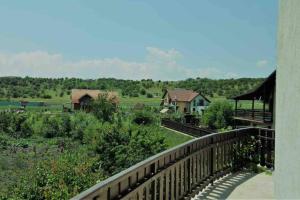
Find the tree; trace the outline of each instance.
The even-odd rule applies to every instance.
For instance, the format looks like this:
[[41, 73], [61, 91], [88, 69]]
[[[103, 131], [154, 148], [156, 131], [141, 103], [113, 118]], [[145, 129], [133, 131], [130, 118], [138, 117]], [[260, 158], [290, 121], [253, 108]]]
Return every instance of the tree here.
[[137, 111], [134, 115], [133, 122], [139, 125], [148, 125], [153, 123], [154, 121], [153, 113], [148, 112], [148, 111], [143, 110], [141, 111]]
[[153, 98], [153, 94], [149, 93], [147, 93], [147, 98]]
[[110, 98], [107, 92], [102, 94], [100, 94], [97, 99], [92, 102], [91, 106], [91, 110], [94, 115], [100, 120], [111, 122], [113, 121], [114, 115], [114, 114], [117, 110], [117, 106], [114, 98], [117, 98], [115, 97]]
[[142, 89], [141, 89], [140, 93], [141, 95], [145, 95], [146, 94], [146, 90], [144, 88]]
[[211, 104], [205, 111], [202, 119], [203, 119], [204, 124], [205, 124], [211, 128], [214, 129], [219, 129], [226, 128], [230, 125], [232, 124], [233, 118], [232, 119], [233, 113], [233, 109], [231, 104], [227, 101], [218, 101], [211, 103]]
[[99, 154], [100, 164], [103, 171], [112, 174], [120, 171], [133, 165], [138, 162], [143, 160], [149, 157], [166, 149], [167, 147], [164, 137], [155, 128], [151, 127], [139, 127], [133, 130], [124, 128], [119, 128], [116, 126], [101, 130], [100, 137], [96, 146], [95, 147], [95, 152]]

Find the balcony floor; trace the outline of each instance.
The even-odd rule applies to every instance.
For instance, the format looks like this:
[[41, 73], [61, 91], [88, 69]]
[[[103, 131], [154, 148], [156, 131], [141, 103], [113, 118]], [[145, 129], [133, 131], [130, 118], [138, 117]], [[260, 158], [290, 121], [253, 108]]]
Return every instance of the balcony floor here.
[[272, 177], [272, 175], [268, 175], [264, 173], [257, 174], [252, 172], [243, 171], [237, 173], [228, 175], [214, 182], [213, 186], [209, 185], [206, 189], [195, 196], [192, 200], [209, 199], [274, 199], [274, 187]]

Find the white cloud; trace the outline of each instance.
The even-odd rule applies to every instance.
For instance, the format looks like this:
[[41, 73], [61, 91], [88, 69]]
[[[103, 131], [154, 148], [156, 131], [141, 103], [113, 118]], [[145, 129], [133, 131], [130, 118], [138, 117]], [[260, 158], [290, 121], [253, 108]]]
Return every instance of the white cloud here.
[[269, 63], [268, 60], [265, 59], [257, 61], [256, 66], [260, 68], [266, 67], [268, 64]]
[[233, 73], [226, 73], [212, 67], [206, 67], [192, 68], [179, 64], [179, 62], [184, 56], [178, 51], [174, 49], [164, 50], [154, 47], [147, 47], [146, 49], [147, 53], [144, 61], [140, 62], [129, 61], [117, 58], [111, 58], [89, 59], [74, 61], [70, 61], [60, 54], [53, 54], [43, 51], [38, 51], [18, 53], [14, 54], [0, 53], [0, 76], [24, 76], [47, 77], [73, 77], [88, 78], [111, 77], [126, 79], [140, 79], [151, 78], [155, 80], [177, 80], [192, 77], [227, 78], [235, 78], [237, 75]]

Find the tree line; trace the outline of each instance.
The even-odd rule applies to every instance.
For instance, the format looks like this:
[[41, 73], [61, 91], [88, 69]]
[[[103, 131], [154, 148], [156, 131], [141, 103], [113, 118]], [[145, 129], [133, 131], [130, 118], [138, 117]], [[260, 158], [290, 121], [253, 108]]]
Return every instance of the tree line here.
[[250, 78], [228, 79], [219, 79], [219, 80], [204, 78], [191, 78], [179, 81], [155, 81], [151, 79], [135, 80], [126, 80], [111, 78], [88, 79], [70, 78], [37, 78], [27, 77], [23, 78], [19, 77], [0, 77], [0, 98], [4, 99], [17, 98], [42, 98], [47, 99], [55, 97], [62, 97], [70, 94], [71, 89], [77, 88], [82, 89], [119, 90], [123, 96], [137, 97], [145, 95], [150, 98], [154, 96], [148, 89], [154, 88], [158, 91], [156, 95], [161, 95], [167, 88], [182, 88], [195, 90], [209, 97], [220, 96], [229, 98], [236, 95], [243, 93], [253, 88], [264, 80], [261, 78]]

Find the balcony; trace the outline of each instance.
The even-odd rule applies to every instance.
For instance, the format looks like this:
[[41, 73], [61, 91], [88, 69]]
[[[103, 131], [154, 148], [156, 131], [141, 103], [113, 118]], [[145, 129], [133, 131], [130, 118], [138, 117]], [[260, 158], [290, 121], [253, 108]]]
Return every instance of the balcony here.
[[255, 109], [236, 109], [234, 119], [236, 120], [252, 122], [256, 124], [263, 124], [267, 126], [271, 126], [273, 121], [273, 113], [271, 112]]
[[243, 128], [221, 133], [215, 133], [194, 139], [188, 142], [153, 156], [107, 179], [76, 196], [72, 199], [97, 199], [101, 200], [122, 199], [154, 199], [159, 200], [191, 198], [202, 192], [218, 180], [222, 179], [233, 172], [237, 172], [250, 163], [272, 168], [274, 163], [274, 141], [275, 131], [271, 129], [257, 128]]

